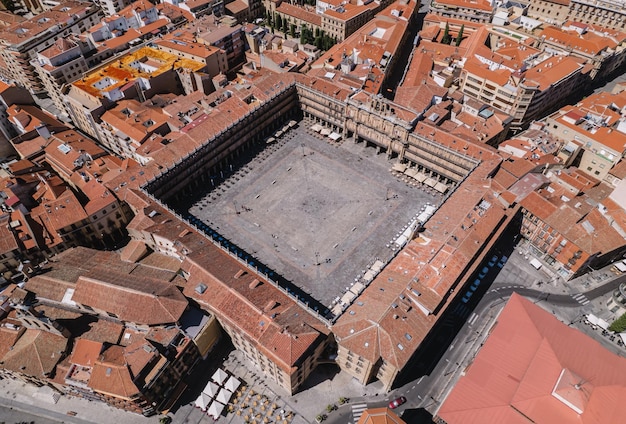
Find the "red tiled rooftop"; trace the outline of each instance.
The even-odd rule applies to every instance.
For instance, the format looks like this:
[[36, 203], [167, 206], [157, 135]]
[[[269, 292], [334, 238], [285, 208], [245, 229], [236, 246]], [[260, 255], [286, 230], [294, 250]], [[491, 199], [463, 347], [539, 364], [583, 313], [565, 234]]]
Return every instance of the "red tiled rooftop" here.
[[[529, 422], [598, 424], [611, 422], [618, 423], [622, 415], [621, 404], [615, 400], [626, 396], [626, 359], [614, 354], [582, 332], [563, 323], [546, 311], [517, 294], [513, 294], [497, 321], [487, 340], [466, 372], [443, 403], [437, 414], [449, 424], [525, 423]], [[570, 405], [579, 406], [583, 413], [577, 413]], [[576, 385], [566, 385], [568, 381], [576, 381]]]

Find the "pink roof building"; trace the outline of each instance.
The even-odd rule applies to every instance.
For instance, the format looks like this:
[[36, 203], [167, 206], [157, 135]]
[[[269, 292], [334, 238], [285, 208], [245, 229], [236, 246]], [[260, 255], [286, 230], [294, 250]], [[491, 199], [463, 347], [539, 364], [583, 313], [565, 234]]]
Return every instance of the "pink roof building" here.
[[619, 399], [626, 397], [626, 358], [617, 356], [583, 333], [566, 325], [546, 311], [514, 293], [497, 320], [489, 337], [471, 365], [453, 389], [436, 414], [435, 422], [451, 424], [550, 423], [568, 424], [617, 423], [623, 422], [624, 415]]

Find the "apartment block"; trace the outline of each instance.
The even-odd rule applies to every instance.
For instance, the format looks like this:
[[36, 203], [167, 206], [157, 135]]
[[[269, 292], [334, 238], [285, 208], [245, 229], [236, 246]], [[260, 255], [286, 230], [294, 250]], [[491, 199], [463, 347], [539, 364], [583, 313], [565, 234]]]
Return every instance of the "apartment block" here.
[[549, 26], [538, 33], [536, 47], [545, 51], [554, 51], [561, 55], [567, 55], [580, 61], [590, 67], [589, 74], [590, 78], [600, 80], [612, 74], [626, 62], [626, 32], [603, 27], [567, 21], [560, 27]]
[[75, 125], [83, 131], [95, 138], [100, 140], [99, 129], [100, 117], [120, 99], [136, 99], [144, 101], [159, 93], [188, 93], [198, 90], [203, 91], [206, 79], [204, 75], [206, 64], [150, 47], [143, 47], [118, 59], [92, 71], [68, 86], [65, 92], [69, 112]]
[[409, 27], [413, 22], [416, 11], [417, 3], [409, 0], [396, 2], [379, 13], [371, 21], [359, 25], [359, 29], [342, 42], [334, 46], [313, 63], [308, 75], [326, 78], [353, 90], [361, 89], [373, 94], [378, 94], [388, 74], [394, 66], [396, 57], [405, 43]]
[[95, 0], [94, 3], [98, 5], [102, 10], [106, 16], [112, 16], [116, 14], [127, 6], [133, 2], [130, 0]]
[[494, 5], [490, 2], [486, 0], [479, 1], [463, 0], [434, 0], [431, 5], [429, 12], [441, 17], [442, 20], [449, 19], [468, 20], [466, 21], [481, 23], [487, 23], [491, 22], [494, 12]]
[[213, 15], [219, 17], [224, 15], [224, 0], [162, 0], [163, 3], [167, 2], [179, 8], [188, 12], [196, 19], [206, 15]]
[[[206, 64], [206, 71], [209, 77], [212, 78], [220, 74], [225, 74], [229, 71], [227, 55], [226, 51], [205, 43], [196, 42], [193, 31], [182, 29], [173, 33], [169, 33], [161, 38], [153, 44], [157, 49], [188, 59]], [[205, 92], [213, 91], [209, 87], [205, 87]]]
[[528, 15], [530, 17], [539, 19], [547, 23], [559, 26], [568, 20], [572, 20], [586, 24], [597, 25], [616, 30], [622, 30], [626, 29], [626, 3], [621, 0], [612, 1], [564, 0], [533, 0], [529, 2]]
[[578, 169], [594, 178], [601, 180], [606, 179], [612, 168], [619, 162], [626, 152], [626, 92], [615, 94], [601, 92], [588, 97], [576, 105], [567, 106], [545, 118], [546, 130], [555, 136], [565, 141], [565, 146], [559, 154], [564, 163], [569, 164], [579, 157]]
[[205, 16], [190, 24], [189, 29], [197, 34], [195, 40], [200, 43], [220, 49], [226, 53], [228, 68], [229, 72], [234, 71], [245, 62], [245, 35], [242, 25], [238, 24], [234, 18], [226, 16], [221, 18], [216, 18], [212, 16]]
[[621, 257], [626, 251], [623, 241], [625, 224], [623, 208], [624, 204], [620, 199], [624, 189], [620, 186], [614, 190], [607, 185], [575, 168], [569, 168], [562, 171], [555, 171], [548, 174], [549, 184], [531, 193], [521, 201], [522, 223], [521, 235], [529, 240], [531, 251], [547, 265], [564, 278], [569, 279], [587, 271], [587, 266], [594, 267], [603, 266]]
[[[573, 58], [556, 56], [510, 41], [503, 43], [493, 51], [485, 45], [487, 33], [486, 28], [482, 28], [471, 37], [476, 37], [474, 48], [467, 53], [468, 57], [461, 72], [460, 88], [463, 93], [479, 101], [487, 103], [514, 118], [511, 125], [513, 129], [523, 127], [546, 112], [564, 103], [583, 79], [582, 73], [583, 65]], [[508, 52], [515, 50], [514, 56]]]
[[42, 93], [45, 89], [31, 62], [36, 58], [37, 53], [46, 49], [54, 44], [58, 39], [67, 37], [71, 34], [80, 34], [100, 22], [102, 18], [102, 12], [95, 4], [81, 2], [68, 1], [36, 16], [24, 22], [20, 22], [4, 28], [0, 32], [0, 57], [6, 65], [0, 69], [3, 77], [20, 85], [27, 88], [32, 93]]
[[154, 136], [164, 136], [170, 132], [170, 127], [168, 123], [169, 117], [162, 113], [161, 109], [149, 107], [134, 100], [120, 100], [117, 105], [103, 114], [100, 128], [101, 136], [101, 142], [109, 149], [121, 157], [134, 159], [141, 163], [145, 160], [143, 156], [137, 155], [137, 151], [146, 141]]

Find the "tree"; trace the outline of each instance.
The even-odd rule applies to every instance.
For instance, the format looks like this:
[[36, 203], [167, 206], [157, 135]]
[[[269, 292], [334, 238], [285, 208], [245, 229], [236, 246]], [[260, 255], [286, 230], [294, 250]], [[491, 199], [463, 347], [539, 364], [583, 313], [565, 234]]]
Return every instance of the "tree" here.
[[307, 39], [307, 28], [304, 24], [301, 26], [300, 35], [300, 44], [305, 44], [308, 42]]
[[462, 25], [456, 39], [455, 44], [457, 46], [459, 46], [463, 38], [464, 26], [464, 24], [462, 24]]
[[277, 15], [275, 22], [275, 27], [277, 30], [281, 30], [283, 27], [283, 20], [281, 16], [282, 15]]
[[441, 43], [444, 44], [450, 44], [452, 40], [452, 39], [449, 33], [449, 26], [447, 22], [446, 24], [443, 36], [441, 40]]
[[608, 330], [618, 333], [620, 333], [626, 331], [626, 313], [622, 315], [609, 326]]
[[290, 27], [290, 36], [291, 38], [295, 38], [296, 36], [296, 26], [295, 24], [291, 24]]
[[320, 37], [320, 30], [318, 26], [315, 30], [315, 37], [317, 37], [315, 38]]

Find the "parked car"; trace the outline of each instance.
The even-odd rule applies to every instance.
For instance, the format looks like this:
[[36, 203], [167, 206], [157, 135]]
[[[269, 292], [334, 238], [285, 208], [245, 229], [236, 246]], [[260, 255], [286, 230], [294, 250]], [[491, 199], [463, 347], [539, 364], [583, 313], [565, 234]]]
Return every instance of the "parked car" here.
[[403, 396], [400, 397], [393, 400], [389, 403], [389, 407], [390, 409], [394, 409], [405, 403], [406, 403], [406, 398]]
[[476, 279], [472, 284], [470, 287], [471, 291], [474, 292], [479, 286], [481, 282], [481, 280], [480, 279]]
[[462, 303], [468, 303], [472, 295], [472, 293], [473, 292], [469, 291], [467, 292], [466, 292], [462, 299], [461, 298]]
[[503, 268], [504, 264], [507, 262], [508, 258], [507, 256], [502, 256], [499, 261], [497, 265], [499, 268]]
[[478, 278], [482, 279], [488, 274], [489, 270], [489, 268], [488, 267], [484, 267], [481, 271], [478, 276]]
[[499, 257], [494, 255], [490, 260], [488, 263], [489, 268], [490, 267], [493, 267], [498, 261]]

